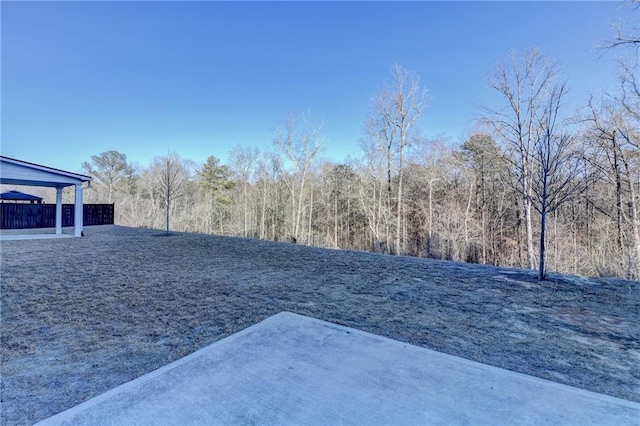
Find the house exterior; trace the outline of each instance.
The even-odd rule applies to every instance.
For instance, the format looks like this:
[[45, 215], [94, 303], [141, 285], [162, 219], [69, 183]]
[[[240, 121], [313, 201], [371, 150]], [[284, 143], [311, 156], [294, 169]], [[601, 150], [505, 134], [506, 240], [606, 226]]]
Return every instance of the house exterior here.
[[4, 156], [0, 156], [0, 184], [32, 186], [49, 187], [56, 188], [56, 234], [62, 234], [62, 190], [66, 187], [73, 186], [75, 191], [75, 199], [74, 236], [79, 237], [82, 235], [83, 223], [83, 190], [90, 187], [92, 179], [90, 176], [65, 171]]

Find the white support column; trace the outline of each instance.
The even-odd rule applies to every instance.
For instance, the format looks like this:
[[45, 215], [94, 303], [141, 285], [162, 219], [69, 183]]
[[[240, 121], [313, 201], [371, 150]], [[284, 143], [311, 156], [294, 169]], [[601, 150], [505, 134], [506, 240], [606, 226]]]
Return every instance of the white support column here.
[[81, 233], [83, 229], [83, 192], [82, 183], [75, 185], [75, 201], [74, 224], [74, 237], [81, 237]]
[[56, 234], [62, 234], [62, 195], [63, 187], [56, 187], [56, 213], [55, 220], [56, 230]]

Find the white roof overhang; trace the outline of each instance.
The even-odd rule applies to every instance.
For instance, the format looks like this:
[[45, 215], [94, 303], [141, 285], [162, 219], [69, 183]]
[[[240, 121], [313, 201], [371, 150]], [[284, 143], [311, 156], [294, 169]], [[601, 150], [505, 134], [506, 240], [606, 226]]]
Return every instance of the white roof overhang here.
[[92, 178], [89, 176], [65, 171], [24, 161], [2, 156], [0, 156], [0, 184], [49, 187], [63, 187], [75, 185], [81, 185], [85, 182], [90, 185]]

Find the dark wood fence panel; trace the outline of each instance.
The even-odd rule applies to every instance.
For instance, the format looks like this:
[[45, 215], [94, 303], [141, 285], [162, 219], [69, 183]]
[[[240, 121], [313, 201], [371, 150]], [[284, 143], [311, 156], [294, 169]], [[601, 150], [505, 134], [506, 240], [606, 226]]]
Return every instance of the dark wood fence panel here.
[[[44, 228], [55, 227], [55, 216], [56, 206], [53, 204], [30, 204], [8, 203], [0, 203], [0, 229], [15, 229]], [[83, 204], [83, 226], [114, 224], [114, 204]], [[75, 204], [62, 204], [62, 226], [67, 227], [74, 226], [74, 220]]]
[[43, 218], [44, 205], [38, 204], [28, 204], [2, 203], [0, 211], [1, 216], [0, 221], [0, 229], [10, 229], [35, 228], [42, 224]]
[[[85, 204], [83, 211], [83, 224], [89, 226], [93, 225], [114, 224], [114, 204]], [[73, 211], [71, 215], [73, 218]], [[71, 207], [75, 207], [72, 204]]]

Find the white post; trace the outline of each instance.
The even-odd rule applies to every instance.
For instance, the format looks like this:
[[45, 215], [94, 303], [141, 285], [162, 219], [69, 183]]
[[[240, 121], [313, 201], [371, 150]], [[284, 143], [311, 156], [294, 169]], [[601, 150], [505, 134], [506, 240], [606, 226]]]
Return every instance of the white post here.
[[62, 195], [63, 187], [56, 187], [56, 216], [55, 220], [56, 230], [56, 234], [62, 234]]
[[74, 237], [80, 237], [83, 229], [83, 192], [82, 183], [75, 185], [75, 201], [74, 224]]

